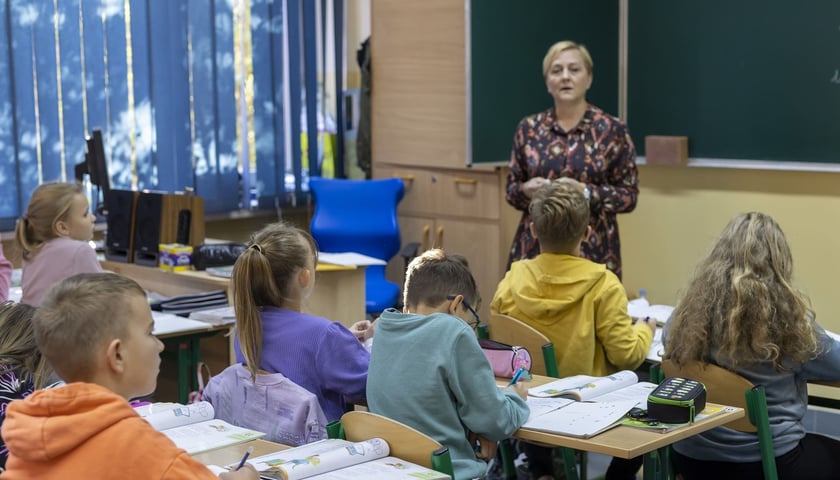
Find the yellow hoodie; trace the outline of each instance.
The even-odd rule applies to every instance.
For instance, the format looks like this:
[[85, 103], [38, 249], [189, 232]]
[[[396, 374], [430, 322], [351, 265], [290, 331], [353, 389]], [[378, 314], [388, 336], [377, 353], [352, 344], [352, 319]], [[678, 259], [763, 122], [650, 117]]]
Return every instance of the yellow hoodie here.
[[626, 292], [617, 277], [602, 264], [597, 264], [589, 260], [565, 254], [542, 253], [533, 259], [515, 262], [498, 286], [490, 307], [491, 312], [512, 316], [530, 325], [548, 337], [554, 345], [559, 374], [564, 377], [579, 374], [602, 376], [626, 369], [635, 369], [644, 361], [652, 340], [652, 331], [644, 324], [633, 325], [628, 313]]

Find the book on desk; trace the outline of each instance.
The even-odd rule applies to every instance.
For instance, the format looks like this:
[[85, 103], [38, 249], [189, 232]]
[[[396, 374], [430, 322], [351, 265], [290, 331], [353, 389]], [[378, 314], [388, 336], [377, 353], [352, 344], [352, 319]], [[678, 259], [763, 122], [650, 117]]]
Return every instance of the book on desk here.
[[172, 403], [146, 405], [135, 409], [140, 416], [146, 420], [156, 429], [171, 439], [177, 447], [184, 449], [190, 454], [194, 454], [218, 448], [245, 442], [264, 437], [265, 433], [233, 425], [227, 422], [214, 418], [215, 412], [210, 402], [203, 401], [187, 405]]
[[523, 428], [582, 438], [589, 438], [617, 425], [631, 409], [638, 405], [646, 406], [648, 395], [656, 388], [655, 384], [648, 382], [639, 382], [636, 374], [631, 371], [621, 371], [609, 376], [599, 377], [580, 375], [560, 379], [529, 389], [529, 397], [527, 401], [531, 409], [531, 413]]
[[[261, 478], [271, 480], [276, 479], [293, 480], [306, 478], [339, 480], [346, 479], [386, 480], [417, 479], [433, 480], [442, 479], [450, 479], [447, 475], [398, 458], [389, 456], [390, 448], [384, 439], [374, 438], [361, 442], [353, 442], [336, 439], [328, 439], [254, 458], [248, 459], [248, 463], [255, 467]], [[225, 467], [231, 469], [236, 468], [239, 464], [230, 464]]]

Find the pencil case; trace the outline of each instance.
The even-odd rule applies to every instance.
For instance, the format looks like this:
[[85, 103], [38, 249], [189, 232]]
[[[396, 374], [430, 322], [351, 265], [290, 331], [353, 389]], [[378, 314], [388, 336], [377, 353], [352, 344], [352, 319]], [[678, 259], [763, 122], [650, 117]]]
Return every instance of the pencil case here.
[[531, 359], [530, 354], [527, 349], [521, 346], [514, 346], [499, 342], [487, 339], [479, 339], [479, 343], [494, 372], [495, 376], [506, 378], [512, 378], [514, 374], [520, 367], [530, 372], [531, 364]]
[[195, 247], [193, 253], [193, 264], [196, 270], [205, 270], [209, 267], [216, 267], [233, 265], [238, 257], [245, 249], [246, 245], [238, 243], [222, 243], [218, 244], [203, 244]]
[[678, 377], [668, 377], [661, 382], [654, 391], [649, 394], [647, 401], [648, 416], [657, 420], [662, 423], [689, 423], [694, 421], [696, 414], [702, 411], [706, 404], [706, 388], [700, 381]]

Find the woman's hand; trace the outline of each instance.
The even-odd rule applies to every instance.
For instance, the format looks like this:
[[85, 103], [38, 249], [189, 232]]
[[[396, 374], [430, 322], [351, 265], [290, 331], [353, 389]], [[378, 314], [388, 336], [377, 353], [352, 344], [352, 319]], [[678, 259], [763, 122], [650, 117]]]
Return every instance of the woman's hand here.
[[521, 190], [524, 195], [529, 198], [532, 198], [535, 193], [543, 186], [548, 184], [552, 181], [544, 177], [534, 177], [521, 184]]
[[570, 177], [561, 177], [553, 181], [561, 183], [567, 183], [572, 185], [576, 187], [583, 193], [586, 188], [586, 184]]

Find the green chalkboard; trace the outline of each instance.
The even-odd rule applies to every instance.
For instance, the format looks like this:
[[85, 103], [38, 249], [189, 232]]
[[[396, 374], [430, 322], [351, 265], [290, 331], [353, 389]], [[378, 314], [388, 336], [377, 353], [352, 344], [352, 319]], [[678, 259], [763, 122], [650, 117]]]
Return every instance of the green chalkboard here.
[[593, 57], [594, 67], [593, 83], [588, 95], [588, 100], [611, 114], [617, 114], [618, 96], [619, 5], [617, 0], [589, 0], [583, 1], [549, 0], [471, 0], [470, 5], [470, 64], [472, 163], [509, 161], [514, 129], [523, 117], [546, 109], [554, 105], [546, 89], [542, 74], [542, 60], [549, 47], [559, 40], [571, 40], [586, 45]]
[[634, 0], [629, 2], [628, 59], [628, 124], [640, 153], [644, 151], [643, 138], [647, 135], [686, 135], [689, 140], [689, 156], [695, 158], [840, 163], [840, 0], [807, 0], [796, 2], [777, 0], [706, 0], [702, 1]]

